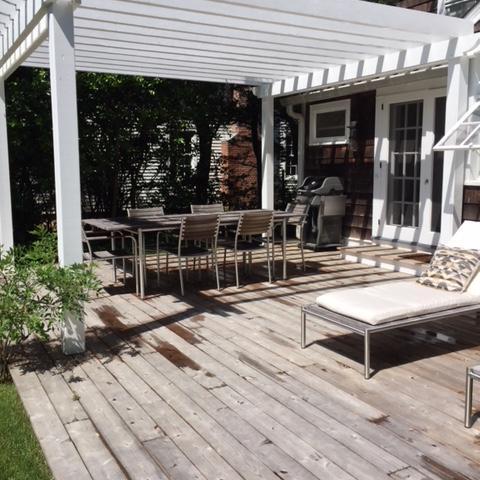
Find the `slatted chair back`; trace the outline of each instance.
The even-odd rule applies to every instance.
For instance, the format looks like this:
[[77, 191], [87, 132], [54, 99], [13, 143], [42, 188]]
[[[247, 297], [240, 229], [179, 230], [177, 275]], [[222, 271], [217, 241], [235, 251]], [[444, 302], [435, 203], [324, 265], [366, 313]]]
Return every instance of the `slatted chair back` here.
[[237, 231], [237, 237], [241, 236], [260, 235], [265, 234], [270, 235], [273, 223], [273, 212], [269, 211], [262, 211], [258, 212], [246, 212], [240, 215]]
[[304, 222], [308, 213], [309, 209], [309, 205], [305, 204], [297, 203], [293, 202], [288, 204], [285, 210], [287, 212], [296, 215], [289, 218], [287, 223], [294, 224], [300, 224]]
[[224, 213], [224, 208], [223, 204], [212, 204], [196, 205], [192, 204], [191, 207], [191, 212], [194, 214], [198, 213], [201, 214], [217, 214]]
[[182, 220], [180, 229], [179, 240], [180, 242], [187, 241], [193, 241], [197, 242], [200, 241], [213, 242], [216, 246], [220, 221], [219, 215], [213, 214], [209, 215], [201, 214], [202, 215], [185, 216]]
[[127, 211], [128, 217], [145, 219], [154, 218], [160, 216], [165, 216], [164, 207], [150, 207], [152, 208], [129, 209]]

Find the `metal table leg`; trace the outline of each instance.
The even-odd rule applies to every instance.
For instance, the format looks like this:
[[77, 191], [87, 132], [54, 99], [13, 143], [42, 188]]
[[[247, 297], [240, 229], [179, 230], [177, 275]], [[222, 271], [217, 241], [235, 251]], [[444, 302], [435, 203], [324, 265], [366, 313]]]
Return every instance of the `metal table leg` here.
[[370, 377], [370, 333], [367, 331], [365, 331], [364, 338], [364, 376], [367, 381]]
[[140, 296], [143, 300], [145, 296], [145, 265], [144, 244], [143, 233], [142, 229], [138, 229], [138, 239], [139, 259], [138, 257], [139, 263], [139, 270], [140, 292]]
[[287, 218], [284, 218], [282, 224], [282, 244], [283, 266], [283, 280], [287, 280], [287, 257], [286, 253], [287, 233]]
[[464, 423], [466, 428], [470, 428], [472, 425], [472, 406], [473, 384], [473, 378], [471, 375], [471, 369], [467, 367], [466, 374], [466, 378], [465, 401], [465, 416]]

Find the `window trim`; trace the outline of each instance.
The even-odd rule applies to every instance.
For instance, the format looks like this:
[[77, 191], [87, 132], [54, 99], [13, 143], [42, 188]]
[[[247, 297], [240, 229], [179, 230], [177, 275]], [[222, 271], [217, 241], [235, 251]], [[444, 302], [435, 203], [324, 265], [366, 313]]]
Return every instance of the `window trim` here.
[[[309, 123], [309, 145], [313, 146], [324, 145], [344, 145], [349, 143], [349, 137], [348, 128], [350, 125], [350, 113], [351, 103], [350, 99], [336, 101], [316, 104], [310, 106]], [[316, 137], [316, 119], [318, 114], [345, 110], [345, 135], [332, 137]]]

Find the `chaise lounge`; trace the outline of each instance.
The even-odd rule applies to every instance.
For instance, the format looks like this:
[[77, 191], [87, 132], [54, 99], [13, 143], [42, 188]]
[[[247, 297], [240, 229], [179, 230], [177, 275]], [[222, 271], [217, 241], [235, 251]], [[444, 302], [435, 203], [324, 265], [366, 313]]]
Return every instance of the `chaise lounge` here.
[[[310, 316], [346, 329], [364, 337], [364, 379], [369, 379], [371, 374], [370, 361], [370, 344], [372, 334], [414, 325], [446, 319], [464, 314], [480, 313], [480, 263], [477, 261], [470, 278], [466, 279], [465, 286], [461, 291], [448, 291], [444, 285], [435, 287], [429, 285], [429, 279], [422, 284], [414, 280], [404, 280], [367, 287], [359, 287], [330, 292], [319, 296], [315, 303], [302, 307], [301, 316], [301, 347], [306, 348], [306, 319]], [[446, 245], [447, 248], [471, 251], [475, 258], [480, 257], [480, 222], [466, 221]]]

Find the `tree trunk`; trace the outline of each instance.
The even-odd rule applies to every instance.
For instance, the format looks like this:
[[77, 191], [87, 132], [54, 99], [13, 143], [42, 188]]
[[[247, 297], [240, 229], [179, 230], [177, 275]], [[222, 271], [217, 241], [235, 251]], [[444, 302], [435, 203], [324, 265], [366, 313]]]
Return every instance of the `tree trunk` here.
[[199, 139], [199, 159], [196, 171], [196, 183], [195, 187], [196, 191], [196, 201], [200, 204], [204, 204], [208, 203], [208, 196], [209, 178], [212, 153], [212, 143], [214, 134], [210, 128], [202, 128], [197, 126], [197, 132]]

